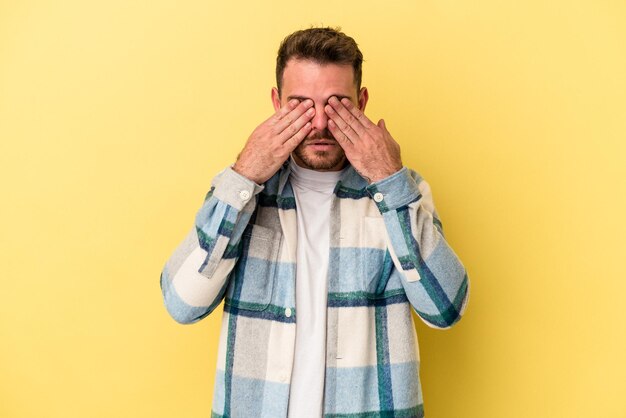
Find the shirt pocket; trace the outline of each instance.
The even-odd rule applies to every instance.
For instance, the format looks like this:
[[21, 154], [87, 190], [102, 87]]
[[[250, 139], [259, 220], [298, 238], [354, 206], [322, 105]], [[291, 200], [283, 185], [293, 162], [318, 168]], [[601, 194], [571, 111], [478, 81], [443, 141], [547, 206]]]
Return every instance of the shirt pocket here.
[[361, 285], [368, 296], [374, 296], [383, 293], [388, 279], [391, 260], [388, 251], [388, 241], [386, 228], [383, 217], [363, 217], [360, 224], [359, 259], [359, 267], [361, 279]]
[[241, 309], [256, 311], [266, 310], [271, 301], [275, 278], [276, 265], [280, 247], [282, 234], [278, 231], [251, 223], [244, 232], [241, 239], [242, 253], [232, 272], [225, 296], [225, 304]]

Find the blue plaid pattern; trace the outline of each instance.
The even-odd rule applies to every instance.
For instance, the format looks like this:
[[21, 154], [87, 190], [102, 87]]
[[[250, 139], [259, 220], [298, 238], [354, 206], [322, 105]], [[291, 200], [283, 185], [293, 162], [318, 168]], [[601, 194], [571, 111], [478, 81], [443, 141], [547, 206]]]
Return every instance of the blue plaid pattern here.
[[[424, 417], [419, 371], [419, 350], [411, 309], [430, 327], [447, 328], [458, 322], [465, 310], [469, 295], [469, 280], [464, 267], [445, 239], [428, 184], [415, 172], [406, 167], [389, 177], [370, 185], [350, 166], [335, 187], [330, 216], [327, 334], [324, 417]], [[289, 167], [287, 163], [261, 187], [228, 168], [216, 176], [190, 231], [165, 264], [160, 279], [165, 306], [172, 317], [180, 323], [194, 323], [208, 315], [224, 300], [224, 307], [212, 412], [213, 417], [239, 417], [269, 418], [286, 417], [294, 352], [297, 311], [295, 304], [295, 280], [297, 231], [295, 198], [289, 180]]]

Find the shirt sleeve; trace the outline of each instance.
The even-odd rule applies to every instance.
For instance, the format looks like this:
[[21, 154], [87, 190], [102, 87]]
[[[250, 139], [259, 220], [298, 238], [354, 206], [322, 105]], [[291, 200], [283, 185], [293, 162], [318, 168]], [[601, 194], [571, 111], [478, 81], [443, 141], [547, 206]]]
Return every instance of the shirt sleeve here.
[[160, 285], [167, 311], [179, 323], [194, 323], [211, 313], [219, 304], [223, 298], [230, 274], [241, 253], [240, 243], [242, 234], [249, 222], [257, 203], [258, 195], [264, 188], [236, 172], [230, 166], [215, 177], [201, 207], [196, 215], [194, 224], [184, 239], [176, 248], [163, 267], [160, 278]]
[[383, 217], [389, 240], [389, 251], [395, 266], [401, 273], [401, 281], [408, 299], [416, 312], [425, 323], [434, 328], [448, 328], [461, 319], [466, 308], [469, 297], [469, 279], [465, 268], [445, 239], [442, 225], [435, 208], [429, 184], [418, 174], [404, 167], [391, 176], [369, 185], [366, 189], [377, 205]]

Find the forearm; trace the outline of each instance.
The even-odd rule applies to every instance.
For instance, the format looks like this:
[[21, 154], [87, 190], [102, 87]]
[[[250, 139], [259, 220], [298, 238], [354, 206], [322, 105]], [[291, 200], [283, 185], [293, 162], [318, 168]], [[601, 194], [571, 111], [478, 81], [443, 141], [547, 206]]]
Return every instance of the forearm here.
[[395, 174], [369, 186], [368, 190], [374, 198], [379, 192], [377, 204], [383, 215], [388, 233], [391, 253], [396, 269], [401, 272], [401, 281], [408, 299], [420, 317], [430, 326], [438, 328], [448, 328], [460, 319], [465, 309], [469, 293], [469, 282], [465, 268], [444, 237], [442, 227], [436, 212], [428, 184], [415, 173], [404, 169]]
[[257, 195], [263, 188], [242, 177], [228, 168], [216, 176], [202, 206], [196, 215], [195, 223], [185, 238], [177, 247], [166, 263], [161, 274], [161, 287], [166, 307], [171, 316], [180, 323], [191, 323], [196, 322], [212, 312], [222, 299], [229, 276], [239, 256], [239, 247], [240, 239], [248, 223], [256, 205]]

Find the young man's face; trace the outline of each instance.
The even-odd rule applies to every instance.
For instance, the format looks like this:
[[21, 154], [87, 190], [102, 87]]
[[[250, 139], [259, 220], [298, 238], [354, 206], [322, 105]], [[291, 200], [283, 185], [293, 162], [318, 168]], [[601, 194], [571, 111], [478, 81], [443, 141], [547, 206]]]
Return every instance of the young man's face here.
[[293, 153], [293, 157], [300, 166], [319, 171], [337, 171], [344, 167], [347, 162], [344, 151], [331, 134], [328, 128], [328, 117], [324, 110], [329, 98], [334, 95], [339, 99], [346, 97], [364, 111], [368, 98], [367, 88], [362, 88], [357, 97], [353, 68], [349, 65], [321, 64], [308, 60], [290, 59], [285, 67], [282, 80], [282, 89], [280, 97], [276, 88], [272, 89], [272, 101], [276, 111], [290, 100], [295, 98], [301, 100], [310, 99], [314, 101], [315, 115], [311, 121], [312, 125], [312, 131], [297, 147]]

